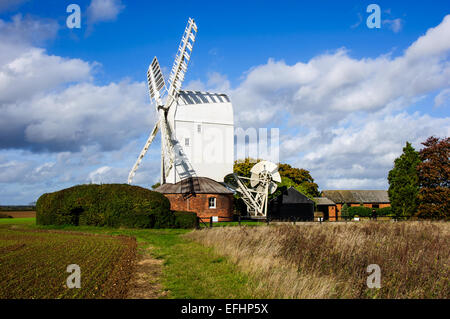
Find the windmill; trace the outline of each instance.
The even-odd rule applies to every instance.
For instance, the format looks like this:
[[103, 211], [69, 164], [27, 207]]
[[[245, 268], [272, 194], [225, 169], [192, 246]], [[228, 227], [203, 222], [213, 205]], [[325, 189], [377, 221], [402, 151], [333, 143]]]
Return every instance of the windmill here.
[[[236, 174], [232, 174], [237, 184], [236, 191], [240, 193], [241, 197], [247, 206], [247, 211], [250, 217], [257, 218], [266, 218], [267, 216], [268, 195], [274, 193], [277, 187], [277, 183], [281, 183], [281, 177], [278, 171], [278, 165], [272, 162], [266, 161], [261, 161], [254, 165], [250, 171], [252, 176], [250, 178], [239, 176]], [[251, 188], [247, 186], [245, 182], [246, 180], [250, 182]]]
[[[218, 180], [232, 171], [233, 159], [233, 115], [232, 106], [226, 94], [218, 94], [194, 91], [182, 91], [181, 89], [197, 34], [197, 26], [193, 19], [189, 18], [176, 55], [170, 74], [167, 87], [156, 56], [152, 61], [148, 69], [147, 76], [150, 99], [155, 104], [158, 115], [158, 119], [128, 177], [128, 183], [131, 184], [138, 168], [158, 132], [161, 131], [161, 185], [167, 182], [174, 183], [181, 180], [186, 192], [195, 192], [197, 186], [195, 178], [198, 172], [203, 176]], [[231, 127], [231, 134], [227, 131], [225, 139], [226, 143], [217, 138], [213, 143], [227, 150], [226, 158], [221, 165], [211, 162], [202, 162], [202, 157], [191, 153], [192, 147], [195, 142], [191, 135], [197, 131], [211, 136], [214, 128]], [[203, 150], [200, 142], [196, 144], [197, 149]], [[231, 140], [231, 147], [227, 146]], [[206, 126], [202, 129], [203, 122]], [[185, 144], [181, 145], [183, 139]]]

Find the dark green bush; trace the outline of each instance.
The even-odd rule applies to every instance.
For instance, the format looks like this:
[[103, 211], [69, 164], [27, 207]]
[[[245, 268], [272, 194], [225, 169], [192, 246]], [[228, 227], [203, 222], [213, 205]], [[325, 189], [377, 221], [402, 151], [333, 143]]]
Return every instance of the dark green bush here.
[[365, 207], [361, 206], [354, 206], [348, 208], [348, 212], [349, 218], [354, 218], [355, 215], [357, 215], [360, 217], [371, 217], [372, 212], [372, 208]]
[[196, 213], [194, 212], [180, 211], [174, 211], [175, 221], [175, 227], [178, 228], [197, 228], [198, 226], [198, 218]]
[[377, 209], [377, 216], [390, 216], [394, 213], [393, 212], [391, 207], [385, 207], [383, 208]]
[[89, 185], [79, 185], [56, 192], [42, 195], [38, 200], [36, 206], [36, 223], [44, 225], [87, 225], [117, 227], [146, 228], [169, 228], [174, 226], [175, 216], [170, 210], [170, 202], [164, 195], [141, 187], [124, 184], [105, 184], [101, 185], [91, 184]]

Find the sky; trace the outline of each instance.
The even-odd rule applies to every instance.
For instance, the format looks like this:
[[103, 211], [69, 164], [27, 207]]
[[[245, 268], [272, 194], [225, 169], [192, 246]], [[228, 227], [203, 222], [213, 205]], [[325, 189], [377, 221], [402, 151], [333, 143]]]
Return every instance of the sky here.
[[[321, 189], [388, 189], [387, 175], [408, 140], [418, 151], [428, 136], [450, 137], [450, 1], [438, 0], [425, 2], [405, 1], [211, 1], [39, 0], [0, 0], [0, 205], [32, 203], [42, 194], [83, 183], [124, 183], [155, 122], [156, 112], [148, 97], [145, 71], [156, 55], [167, 78], [188, 18], [194, 18], [198, 27], [198, 34], [183, 88], [228, 94], [233, 104], [236, 128], [279, 128], [280, 161], [309, 170]], [[150, 149], [134, 179], [135, 184], [148, 188], [159, 180], [160, 160], [160, 143], [158, 138]], [[370, 15], [365, 9], [373, 2], [381, 8], [381, 28], [369, 28], [365, 22]], [[70, 14], [66, 10], [71, 3], [81, 7], [81, 28], [68, 28], [66, 20]]]

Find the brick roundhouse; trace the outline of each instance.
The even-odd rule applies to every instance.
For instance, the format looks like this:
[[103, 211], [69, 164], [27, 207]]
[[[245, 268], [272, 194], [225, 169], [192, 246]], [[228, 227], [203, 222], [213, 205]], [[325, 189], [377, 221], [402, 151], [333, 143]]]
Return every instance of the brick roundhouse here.
[[183, 188], [183, 180], [175, 184], [169, 183], [164, 184], [155, 189], [155, 191], [162, 193], [168, 198], [171, 204], [171, 210], [182, 211], [189, 211], [194, 212], [205, 222], [209, 221], [211, 216], [217, 216], [220, 221], [232, 221], [233, 217], [233, 192], [221, 184], [207, 177], [193, 177], [192, 183], [195, 184], [195, 192], [186, 192]]

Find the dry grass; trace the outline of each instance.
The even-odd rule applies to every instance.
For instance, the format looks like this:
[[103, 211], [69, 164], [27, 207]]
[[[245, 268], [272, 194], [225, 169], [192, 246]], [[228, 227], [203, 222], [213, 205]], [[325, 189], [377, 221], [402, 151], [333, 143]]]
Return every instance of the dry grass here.
[[[206, 229], [189, 233], [186, 236], [207, 246], [215, 247], [218, 252], [227, 256], [253, 278], [254, 298], [450, 298], [449, 276], [450, 270], [450, 223], [428, 222], [365, 222], [363, 223], [332, 223], [309, 225], [284, 225], [264, 227], [230, 227]], [[368, 275], [366, 269], [369, 264], [378, 264], [381, 269], [381, 289], [368, 289], [366, 282]]]

